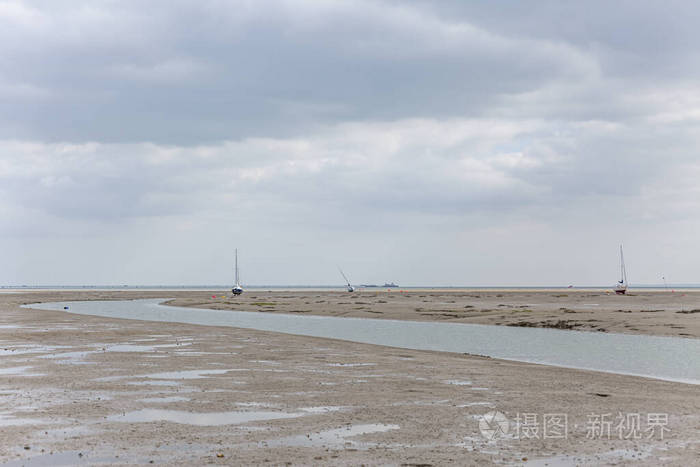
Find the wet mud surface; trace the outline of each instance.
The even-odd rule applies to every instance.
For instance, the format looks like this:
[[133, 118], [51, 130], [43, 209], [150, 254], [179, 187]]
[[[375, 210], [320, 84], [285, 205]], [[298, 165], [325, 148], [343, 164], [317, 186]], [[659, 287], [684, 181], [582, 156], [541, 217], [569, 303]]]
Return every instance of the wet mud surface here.
[[[38, 292], [0, 295], [0, 462], [16, 465], [121, 465], [153, 463], [171, 465], [241, 464], [256, 465], [427, 465], [538, 465], [605, 464], [690, 465], [698, 456], [700, 420], [697, 386], [632, 377], [495, 360], [476, 356], [401, 349], [241, 329], [110, 319], [20, 308], [20, 304], [42, 301], [163, 297], [163, 292]], [[521, 413], [568, 415], [568, 431], [566, 439], [517, 438], [512, 435], [488, 441], [479, 429], [479, 420], [492, 409], [503, 413], [512, 422]], [[586, 436], [589, 415], [619, 413], [668, 413], [665, 438], [625, 439]], [[167, 293], [181, 301], [205, 300], [188, 292]], [[440, 309], [446, 305], [434, 301], [429, 309]], [[261, 301], [261, 295], [244, 299]]]

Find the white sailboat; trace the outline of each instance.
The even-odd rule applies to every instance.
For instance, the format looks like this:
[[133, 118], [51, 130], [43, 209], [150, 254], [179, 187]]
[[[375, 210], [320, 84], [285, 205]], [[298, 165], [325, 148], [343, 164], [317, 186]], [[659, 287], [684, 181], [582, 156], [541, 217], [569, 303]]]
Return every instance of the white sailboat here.
[[355, 288], [352, 286], [340, 267], [338, 265], [338, 268], [341, 274], [345, 280], [347, 284], [347, 291], [350, 292], [354, 292]]
[[619, 295], [625, 295], [628, 287], [624, 260], [623, 249], [622, 245], [620, 245], [620, 259], [621, 275], [621, 279], [617, 283], [614, 288], [614, 292]]
[[243, 293], [243, 289], [240, 284], [239, 277], [239, 271], [237, 257], [237, 248], [235, 251], [235, 284], [233, 288], [232, 289], [232, 293], [235, 295], [239, 295]]

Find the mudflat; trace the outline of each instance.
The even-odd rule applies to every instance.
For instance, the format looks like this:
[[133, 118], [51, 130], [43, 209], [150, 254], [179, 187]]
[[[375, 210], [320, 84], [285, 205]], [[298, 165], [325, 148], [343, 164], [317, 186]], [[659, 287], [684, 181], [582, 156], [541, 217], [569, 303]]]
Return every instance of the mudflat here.
[[479, 291], [419, 291], [407, 293], [395, 292], [249, 292], [232, 299], [221, 291], [133, 292], [40, 292], [0, 295], [0, 461], [15, 465], [116, 465], [133, 464], [200, 465], [204, 464], [291, 465], [604, 465], [609, 464], [690, 465], [697, 461], [700, 447], [700, 402], [697, 385], [507, 361], [460, 354], [410, 350], [234, 328], [113, 319], [22, 308], [21, 304], [44, 301], [172, 297], [178, 305], [282, 313], [303, 313], [399, 319], [439, 320], [491, 324], [546, 325], [549, 320], [582, 322], [573, 329], [697, 337], [699, 314], [680, 312], [700, 308], [700, 296], [690, 293], [680, 296], [641, 293], [626, 297], [607, 296], [604, 292], [575, 292]]
[[605, 290], [477, 290], [436, 290], [364, 289], [353, 293], [324, 291], [275, 291], [251, 290], [240, 296], [233, 297], [224, 293], [215, 294], [199, 292], [168, 302], [173, 305], [232, 310], [388, 319], [455, 322], [498, 325], [570, 329], [586, 331], [625, 333], [700, 338], [700, 291], [642, 291], [632, 290], [626, 295], [618, 295]]

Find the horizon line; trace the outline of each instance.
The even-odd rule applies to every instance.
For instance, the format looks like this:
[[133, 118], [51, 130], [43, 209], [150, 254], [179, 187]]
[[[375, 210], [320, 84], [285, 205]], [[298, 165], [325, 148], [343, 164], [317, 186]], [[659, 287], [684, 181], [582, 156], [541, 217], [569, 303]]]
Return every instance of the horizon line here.
[[[92, 289], [107, 288], [112, 289], [127, 288], [189, 288], [193, 289], [222, 288], [230, 288], [230, 284], [107, 284], [42, 284], [30, 285], [25, 284], [21, 285], [0, 285], [0, 289], [40, 289], [63, 288], [83, 288]], [[390, 288], [395, 289], [408, 288], [458, 288], [467, 289], [490, 288], [523, 288], [544, 289], [548, 288], [565, 289], [605, 289], [614, 287], [610, 285], [582, 285], [578, 286], [572, 285], [407, 285], [387, 286], [375, 284], [367, 285], [357, 284], [356, 287], [376, 289]], [[252, 284], [244, 286], [250, 288], [346, 288], [345, 284]], [[665, 284], [644, 283], [640, 284], [629, 285], [630, 288], [660, 288], [664, 289], [677, 288], [700, 288], [700, 283], [679, 283]]]

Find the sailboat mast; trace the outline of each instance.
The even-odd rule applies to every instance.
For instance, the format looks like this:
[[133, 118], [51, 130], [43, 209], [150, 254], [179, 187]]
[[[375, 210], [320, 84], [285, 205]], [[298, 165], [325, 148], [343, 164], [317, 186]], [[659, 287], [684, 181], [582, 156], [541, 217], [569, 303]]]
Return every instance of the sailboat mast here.
[[238, 286], [239, 284], [239, 272], [237, 258], [237, 249], [235, 249], [235, 285]]
[[348, 279], [345, 275], [341, 268], [338, 265], [338, 269], [341, 274], [345, 280], [349, 288], [351, 285]]
[[620, 252], [621, 272], [621, 277], [622, 283], [626, 283], [627, 282], [626, 275], [625, 265], [624, 261], [623, 248], [621, 244], [620, 246]]

